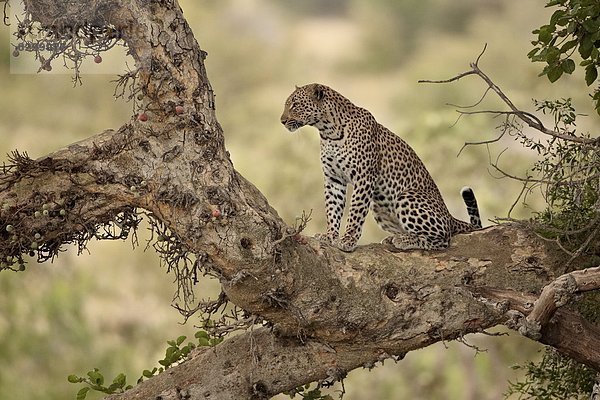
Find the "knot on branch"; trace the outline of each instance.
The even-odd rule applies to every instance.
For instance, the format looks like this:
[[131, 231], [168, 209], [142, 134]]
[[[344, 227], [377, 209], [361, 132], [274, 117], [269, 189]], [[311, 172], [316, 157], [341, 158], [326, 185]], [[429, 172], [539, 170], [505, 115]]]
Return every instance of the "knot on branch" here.
[[391, 300], [394, 301], [398, 295], [400, 290], [398, 286], [396, 284], [392, 283], [387, 283], [382, 289], [384, 290], [382, 290], [386, 297], [387, 297]]
[[507, 310], [506, 314], [508, 318], [505, 324], [509, 329], [517, 330], [520, 328], [522, 319], [525, 319], [525, 315], [519, 311], [515, 310]]
[[258, 400], [267, 399], [270, 397], [268, 391], [267, 386], [261, 381], [256, 381], [252, 386], [252, 397], [250, 397], [254, 400]]
[[541, 337], [541, 326], [540, 322], [534, 320], [530, 320], [526, 318], [521, 318], [518, 330], [519, 333], [534, 340], [538, 341]]
[[567, 274], [558, 278], [555, 282], [555, 286], [554, 301], [557, 308], [563, 306], [567, 304], [571, 301], [573, 294], [578, 291], [578, 287], [576, 279], [571, 275]]

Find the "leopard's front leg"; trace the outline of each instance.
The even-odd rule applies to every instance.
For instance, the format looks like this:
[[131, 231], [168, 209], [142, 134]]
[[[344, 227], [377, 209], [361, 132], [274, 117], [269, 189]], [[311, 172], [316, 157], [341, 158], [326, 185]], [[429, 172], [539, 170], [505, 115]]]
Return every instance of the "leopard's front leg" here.
[[355, 249], [362, 232], [362, 228], [370, 207], [373, 190], [373, 183], [367, 179], [355, 182], [351, 198], [350, 208], [348, 214], [345, 235], [340, 239], [333, 243], [341, 250], [347, 252], [351, 252]]
[[332, 244], [338, 239], [341, 222], [345, 205], [346, 193], [347, 187], [345, 182], [340, 178], [329, 173], [329, 171], [325, 171], [325, 177], [324, 186], [327, 226], [327, 231], [325, 239]]

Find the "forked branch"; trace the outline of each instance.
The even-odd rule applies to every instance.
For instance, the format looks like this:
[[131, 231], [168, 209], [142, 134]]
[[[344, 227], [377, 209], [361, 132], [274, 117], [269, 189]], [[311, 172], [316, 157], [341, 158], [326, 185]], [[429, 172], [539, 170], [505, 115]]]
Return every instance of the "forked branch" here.
[[595, 267], [582, 270], [574, 271], [563, 275], [544, 287], [540, 296], [535, 302], [531, 311], [527, 317], [522, 320], [522, 324], [519, 328], [520, 333], [535, 340], [541, 339], [541, 331], [555, 314], [557, 309], [567, 304], [572, 300], [574, 295], [585, 292], [600, 289], [600, 267]]
[[550, 136], [572, 142], [587, 144], [597, 144], [600, 138], [586, 138], [565, 134], [548, 128], [543, 124], [541, 120], [531, 113], [519, 109], [501, 89], [487, 74], [483, 72], [479, 66], [479, 62], [487, 47], [487, 43], [477, 58], [475, 62], [470, 63], [471, 69], [447, 79], [441, 80], [419, 80], [418, 83], [449, 83], [457, 81], [467, 76], [475, 75], [482, 79], [488, 86], [484, 94], [475, 105], [459, 108], [471, 108], [481, 103], [489, 91], [489, 89], [493, 90], [498, 96], [508, 107], [511, 111], [492, 111], [492, 110], [468, 112], [464, 111], [459, 111], [464, 114], [475, 114], [479, 113], [496, 114], [514, 114], [528, 126]]

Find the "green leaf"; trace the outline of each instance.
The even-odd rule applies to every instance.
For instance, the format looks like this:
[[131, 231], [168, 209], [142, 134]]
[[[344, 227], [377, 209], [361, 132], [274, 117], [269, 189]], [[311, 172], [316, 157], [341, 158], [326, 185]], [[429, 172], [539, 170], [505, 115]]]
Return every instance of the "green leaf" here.
[[547, 25], [541, 26], [538, 32], [538, 40], [543, 43], [548, 44], [552, 38], [552, 32], [554, 31], [554, 27]]
[[597, 20], [593, 19], [586, 19], [582, 24], [586, 31], [590, 33], [593, 33], [597, 32], [600, 27]]
[[90, 388], [88, 387], [84, 387], [77, 392], [76, 396], [76, 400], [83, 400], [86, 398], [87, 394], [90, 390]]
[[548, 69], [547, 76], [550, 82], [553, 83], [555, 82], [562, 76], [563, 72], [562, 68], [558, 67], [553, 67]]
[[596, 80], [598, 76], [598, 72], [595, 65], [591, 64], [586, 67], [585, 80], [587, 85], [590, 86]]
[[561, 53], [559, 49], [553, 46], [549, 47], [545, 53], [545, 58], [548, 64], [552, 64], [556, 62], [559, 58]]
[[121, 388], [125, 386], [126, 380], [126, 375], [122, 373], [120, 373], [114, 378], [113, 383], [113, 384], [117, 385], [117, 387]]
[[175, 347], [168, 347], [166, 350], [166, 354], [165, 358], [167, 359], [171, 359], [175, 353], [176, 354], [178, 351], [179, 350]]
[[168, 343], [166, 344], [169, 344], [171, 346], [175, 346], [177, 345], [175, 341], [174, 340], [170, 340], [166, 342]]
[[147, 378], [151, 378], [154, 374], [152, 371], [146, 369], [146, 370], [143, 371], [142, 375]]
[[113, 383], [112, 383], [109, 387], [102, 391], [105, 393], [110, 394], [118, 393], [122, 387], [117, 384]]
[[210, 346], [210, 342], [209, 339], [202, 337], [200, 338], [199, 339], [199, 346]]
[[575, 70], [575, 62], [571, 59], [566, 59], [561, 62], [561, 68], [565, 73], [570, 74]]
[[208, 333], [202, 330], [198, 331], [197, 331], [194, 336], [199, 339], [201, 338], [205, 338], [208, 339], [209, 337]]
[[177, 345], [179, 345], [183, 343], [186, 340], [186, 336], [182, 336], [184, 335], [177, 337]]
[[71, 374], [73, 375], [69, 375], [67, 379], [68, 379], [68, 382], [73, 383], [79, 383], [83, 381], [83, 378], [78, 377], [80, 376], [75, 375]]
[[589, 35], [584, 35], [580, 42], [580, 44], [578, 49], [582, 58], [585, 59], [589, 58], [592, 52], [593, 46], [593, 44]]
[[551, 24], [557, 24], [557, 22], [563, 18], [566, 14], [566, 11], [561, 9], [557, 10], [552, 14], [552, 15], [550, 19]]
[[94, 369], [94, 370], [88, 372], [87, 374], [91, 380], [95, 385], [103, 385], [104, 381], [104, 376], [100, 373], [98, 369]]
[[576, 46], [578, 44], [578, 40], [572, 40], [563, 44], [560, 49], [561, 52], [564, 53]]
[[530, 51], [527, 55], [528, 58], [532, 58], [536, 56], [536, 55], [539, 50], [539, 48], [534, 48], [534, 49]]

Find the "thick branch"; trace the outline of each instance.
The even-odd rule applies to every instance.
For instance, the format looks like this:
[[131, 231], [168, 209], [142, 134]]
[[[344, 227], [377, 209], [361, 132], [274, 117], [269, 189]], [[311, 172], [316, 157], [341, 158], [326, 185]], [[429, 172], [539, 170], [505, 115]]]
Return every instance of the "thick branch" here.
[[561, 276], [551, 283], [545, 286], [541, 294], [534, 304], [533, 308], [522, 324], [519, 330], [520, 333], [535, 340], [539, 340], [541, 336], [541, 329], [548, 324], [558, 308], [563, 306], [570, 302], [575, 294], [600, 289], [600, 267], [596, 267], [571, 272]]
[[[563, 354], [591, 367], [600, 372], [600, 354], [597, 350], [600, 345], [600, 327], [590, 323], [574, 312], [566, 309], [558, 309], [548, 323], [542, 326], [537, 340], [542, 343], [553, 347]], [[521, 332], [523, 321], [532, 309], [532, 305], [537, 300], [536, 296], [528, 295], [509, 289], [496, 289], [489, 287], [473, 287], [469, 289], [484, 302], [488, 302], [505, 311], [508, 319], [506, 325]]]
[[[234, 170], [224, 146], [223, 134], [214, 114], [214, 101], [203, 63], [205, 53], [199, 48], [176, 2], [129, 1], [120, 3], [89, 0], [85, 5], [106, 17], [110, 25], [135, 27], [125, 38], [139, 71], [146, 119], [132, 119], [117, 131], [109, 131], [37, 160], [20, 158], [1, 174], [0, 257], [20, 257], [30, 251], [32, 238], [39, 233], [39, 249], [51, 252], [85, 232], [95, 235], [102, 224], [113, 222], [118, 214], [142, 209], [169, 229], [182, 252], [194, 254], [203, 268], [218, 276], [229, 301], [271, 323], [275, 337], [263, 328], [229, 340], [123, 394], [120, 398], [151, 398], [185, 390], [190, 399], [219, 398], [261, 398], [318, 379], [343, 376], [348, 370], [394, 355], [399, 356], [438, 341], [452, 339], [505, 322], [505, 309], [479, 301], [464, 285], [510, 289], [517, 292], [537, 293], [563, 271], [564, 253], [518, 226], [500, 226], [454, 238], [448, 251], [393, 253], [381, 245], [362, 246], [350, 255], [307, 238], [285, 235], [288, 229], [259, 191]], [[50, 23], [40, 11], [55, 0], [27, 0], [32, 17]], [[34, 212], [45, 208], [51, 210], [40, 220]]]
[[[527, 314], [526, 303], [534, 301], [536, 297], [519, 294], [540, 291], [564, 258], [560, 251], [547, 246], [535, 236], [515, 227], [505, 226], [456, 237], [448, 252], [392, 253], [379, 245], [363, 246], [349, 256], [329, 247], [322, 248], [311, 239], [305, 247], [290, 240], [286, 251], [293, 251], [294, 264], [289, 264], [285, 256], [277, 280], [258, 274], [242, 283], [227, 287], [228, 294], [238, 300], [262, 301], [262, 314], [277, 322], [274, 336], [261, 329], [224, 342], [214, 349], [203, 352], [200, 356], [173, 369], [172, 374], [155, 378], [116, 398], [123, 399], [152, 398], [173, 387], [215, 395], [217, 399], [231, 398], [225, 387], [236, 381], [233, 398], [249, 394], [258, 383], [269, 396], [311, 380], [325, 379], [334, 373], [341, 377], [352, 368], [367, 366], [393, 355], [402, 356], [408, 352], [444, 340], [449, 340], [507, 322], [511, 310]], [[593, 367], [600, 367], [598, 354], [588, 354], [598, 339], [598, 330], [572, 312], [559, 309], [560, 317], [544, 329], [541, 341]], [[279, 293], [280, 304], [268, 304], [268, 294]], [[211, 371], [204, 369], [202, 374], [189, 372], [210, 364]], [[579, 345], [574, 338], [583, 338]]]
[[182, 398], [223, 400], [252, 398], [257, 399], [265, 399], [290, 388], [299, 386], [308, 380], [313, 381], [329, 375], [333, 378], [338, 374], [360, 367], [366, 359], [376, 362], [381, 355], [374, 349], [357, 348], [353, 349], [334, 349], [315, 342], [303, 343], [293, 339], [277, 338], [265, 328], [261, 328], [232, 338], [217, 347], [201, 349], [182, 365], [170, 369], [121, 395], [110, 396], [106, 399], [150, 399], [177, 400]]

